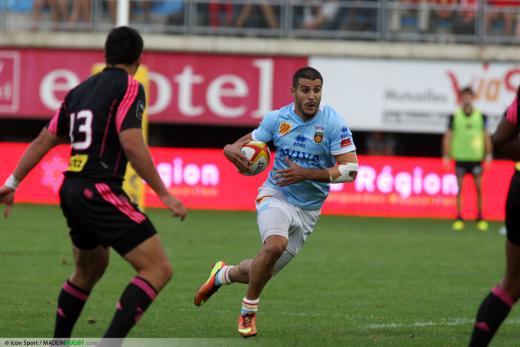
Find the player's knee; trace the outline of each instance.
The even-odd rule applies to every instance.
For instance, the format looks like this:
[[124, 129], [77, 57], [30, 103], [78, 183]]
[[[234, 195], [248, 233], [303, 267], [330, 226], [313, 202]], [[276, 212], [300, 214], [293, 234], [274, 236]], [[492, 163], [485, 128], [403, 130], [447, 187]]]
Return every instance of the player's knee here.
[[156, 268], [157, 274], [156, 274], [161, 283], [165, 283], [169, 282], [173, 276], [173, 268], [169, 262], [167, 261], [162, 261]]
[[72, 282], [85, 289], [91, 289], [103, 275], [105, 271], [106, 267], [91, 266], [89, 267], [76, 267], [71, 277]]
[[287, 247], [287, 239], [286, 239], [282, 237], [276, 237], [275, 239], [271, 239], [271, 238], [265, 243], [263, 249], [266, 254], [267, 255], [272, 259], [277, 259], [283, 254]]
[[518, 300], [520, 297], [520, 278], [516, 276], [507, 276], [507, 274], [503, 281], [501, 286], [514, 300]]
[[250, 275], [250, 269], [245, 269], [239, 268], [240, 272], [241, 281], [245, 283], [249, 283]]

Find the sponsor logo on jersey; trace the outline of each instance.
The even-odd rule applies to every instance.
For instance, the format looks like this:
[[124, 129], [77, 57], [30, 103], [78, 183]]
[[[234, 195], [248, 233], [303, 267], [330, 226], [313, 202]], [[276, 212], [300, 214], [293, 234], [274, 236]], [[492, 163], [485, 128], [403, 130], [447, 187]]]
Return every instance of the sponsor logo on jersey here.
[[77, 155], [72, 155], [69, 160], [69, 165], [67, 171], [72, 172], [81, 172], [85, 166], [88, 160], [88, 155], [84, 154], [75, 154]]
[[318, 163], [319, 161], [319, 156], [316, 154], [301, 151], [293, 149], [282, 148], [281, 153], [283, 157], [288, 157], [292, 160], [296, 160], [309, 161]]
[[352, 142], [351, 138], [346, 138], [341, 140], [341, 147], [344, 148], [342, 147], [347, 147], [351, 145], [352, 143]]
[[279, 127], [278, 131], [281, 136], [285, 135], [290, 132], [290, 131], [292, 127], [290, 123], [286, 122], [282, 122], [279, 126]]
[[323, 136], [324, 128], [321, 126], [317, 125], [315, 128], [314, 141], [319, 144], [320, 143], [323, 141]]
[[306, 147], [305, 143], [306, 139], [306, 137], [302, 135], [298, 135], [295, 140], [297, 141], [293, 143], [294, 148], [295, 147], [304, 148]]

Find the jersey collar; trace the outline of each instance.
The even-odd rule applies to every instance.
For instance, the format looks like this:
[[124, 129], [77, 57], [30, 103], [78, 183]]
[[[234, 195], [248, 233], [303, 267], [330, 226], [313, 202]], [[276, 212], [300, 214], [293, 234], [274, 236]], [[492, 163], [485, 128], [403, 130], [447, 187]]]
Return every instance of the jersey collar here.
[[127, 74], [126, 70], [123, 69], [123, 68], [111, 66], [107, 66], [102, 70], [105, 71], [121, 71], [125, 73], [126, 74]]
[[317, 112], [314, 117], [306, 121], [305, 121], [299, 116], [295, 113], [295, 107], [294, 103], [291, 103], [289, 108], [290, 110], [290, 115], [297, 123], [306, 124], [311, 124], [315, 122], [320, 118], [323, 111], [322, 112], [321, 104]]

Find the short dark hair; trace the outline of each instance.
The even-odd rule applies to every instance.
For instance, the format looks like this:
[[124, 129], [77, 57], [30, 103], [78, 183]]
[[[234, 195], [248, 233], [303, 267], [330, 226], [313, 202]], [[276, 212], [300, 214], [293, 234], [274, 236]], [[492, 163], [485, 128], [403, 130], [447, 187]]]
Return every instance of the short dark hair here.
[[297, 88], [300, 79], [302, 78], [312, 80], [319, 79], [323, 84], [323, 80], [322, 76], [319, 71], [311, 67], [307, 66], [299, 69], [294, 73], [292, 83], [293, 88]]
[[466, 94], [467, 93], [472, 95], [473, 97], [474, 95], [474, 93], [471, 87], [467, 86], [463, 88], [459, 91], [460, 95]]
[[111, 30], [107, 37], [105, 44], [105, 61], [107, 65], [125, 64], [129, 65], [134, 63], [138, 60], [142, 53], [144, 45], [142, 37], [137, 30], [127, 26], [121, 26]]

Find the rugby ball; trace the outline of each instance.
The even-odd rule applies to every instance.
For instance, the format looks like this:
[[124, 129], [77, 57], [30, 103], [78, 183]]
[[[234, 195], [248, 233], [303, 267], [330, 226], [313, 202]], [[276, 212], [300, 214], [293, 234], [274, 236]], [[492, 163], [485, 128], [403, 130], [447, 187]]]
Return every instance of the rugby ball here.
[[249, 171], [241, 172], [243, 175], [250, 176], [256, 175], [264, 171], [268, 167], [270, 160], [270, 152], [269, 148], [265, 143], [257, 141], [250, 141], [241, 148], [241, 153], [248, 159], [252, 162], [252, 164]]

